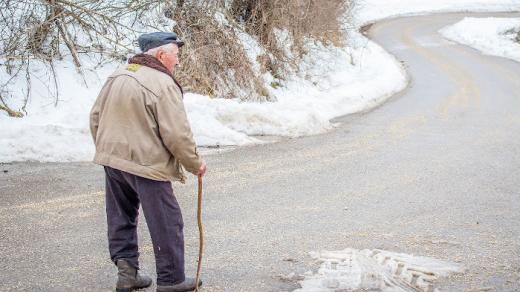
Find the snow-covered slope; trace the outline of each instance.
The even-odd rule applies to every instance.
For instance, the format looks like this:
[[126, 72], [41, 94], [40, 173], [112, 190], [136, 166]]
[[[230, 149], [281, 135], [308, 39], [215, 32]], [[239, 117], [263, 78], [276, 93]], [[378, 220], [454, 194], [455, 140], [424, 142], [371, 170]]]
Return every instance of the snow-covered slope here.
[[486, 54], [509, 58], [520, 62], [520, 44], [515, 39], [520, 28], [520, 18], [474, 18], [468, 17], [453, 25], [443, 28], [440, 32], [443, 36], [449, 39], [475, 48]]
[[359, 0], [356, 9], [356, 15], [355, 19], [357, 24], [361, 25], [385, 18], [408, 15], [418, 15], [442, 12], [487, 12], [510, 11], [520, 11], [520, 0], [432, 0], [428, 1], [420, 0]]
[[[334, 127], [329, 121], [334, 117], [358, 111], [377, 104], [406, 85], [405, 75], [399, 63], [390, 55], [376, 44], [369, 42], [360, 34], [356, 33], [349, 37], [354, 46], [347, 48], [337, 48], [314, 45], [302, 64], [300, 73], [292, 77], [285, 86], [277, 89], [271, 88], [272, 93], [277, 97], [277, 102], [243, 102], [237, 99], [224, 99], [212, 98], [191, 93], [186, 94], [184, 101], [197, 143], [202, 146], [215, 145], [242, 145], [261, 142], [248, 136], [255, 135], [276, 135], [295, 137], [320, 133]], [[105, 78], [116, 68], [118, 64], [110, 64], [87, 76], [88, 88], [83, 85], [83, 81], [75, 75], [72, 63], [63, 62], [58, 65], [60, 100], [56, 108], [44, 84], [37, 84], [39, 95], [34, 95], [28, 108], [29, 115], [21, 119], [13, 119], [4, 115], [0, 115], [0, 123], [4, 133], [0, 138], [0, 162], [32, 160], [43, 161], [67, 161], [90, 160], [94, 152], [88, 126], [90, 109]]]
[[[399, 62], [375, 43], [368, 40], [356, 31], [358, 26], [382, 18], [411, 13], [426, 13], [430, 11], [505, 11], [520, 10], [520, 0], [495, 0], [419, 1], [415, 0], [389, 1], [364, 0], [355, 12], [357, 26], [345, 36], [348, 40], [349, 47], [341, 49], [314, 45], [302, 64], [300, 73], [291, 77], [283, 88], [269, 88], [279, 101], [271, 103], [258, 103], [216, 99], [189, 93], [185, 97], [186, 106], [195, 137], [199, 145], [242, 145], [259, 142], [250, 135], [279, 135], [293, 137], [315, 134], [329, 130], [335, 126], [328, 122], [331, 118], [359, 111], [376, 105], [406, 86], [406, 75]], [[88, 129], [88, 113], [104, 80], [118, 65], [113, 63], [87, 71], [86, 82], [75, 76], [73, 65], [66, 59], [57, 65], [60, 100], [55, 108], [52, 95], [47, 90], [48, 74], [43, 67], [39, 68], [42, 80], [35, 82], [34, 91], [27, 108], [29, 114], [21, 119], [8, 118], [4, 112], [0, 112], [0, 127], [2, 131], [0, 138], [0, 162], [33, 160], [44, 161], [66, 161], [91, 160], [94, 150]], [[252, 55], [259, 48], [248, 45]], [[0, 78], [6, 78], [6, 72], [0, 72]], [[15, 109], [17, 101], [11, 101]]]

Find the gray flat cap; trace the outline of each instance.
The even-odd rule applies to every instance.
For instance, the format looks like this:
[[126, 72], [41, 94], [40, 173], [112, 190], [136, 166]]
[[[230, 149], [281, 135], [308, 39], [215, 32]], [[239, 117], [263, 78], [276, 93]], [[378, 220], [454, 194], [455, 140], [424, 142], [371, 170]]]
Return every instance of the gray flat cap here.
[[146, 52], [150, 49], [158, 47], [166, 44], [171, 43], [177, 44], [178, 47], [182, 47], [184, 44], [184, 42], [178, 39], [177, 34], [173, 32], [154, 32], [152, 33], [142, 34], [138, 39], [139, 46], [142, 52]]

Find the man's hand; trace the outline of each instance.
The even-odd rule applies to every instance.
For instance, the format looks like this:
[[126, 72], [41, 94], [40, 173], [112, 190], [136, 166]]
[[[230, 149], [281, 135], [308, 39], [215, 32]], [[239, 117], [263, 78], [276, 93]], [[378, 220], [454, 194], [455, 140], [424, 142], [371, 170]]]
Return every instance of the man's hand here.
[[203, 159], [202, 162], [202, 163], [196, 175], [201, 177], [204, 176], [207, 166], [206, 168], [206, 163]]

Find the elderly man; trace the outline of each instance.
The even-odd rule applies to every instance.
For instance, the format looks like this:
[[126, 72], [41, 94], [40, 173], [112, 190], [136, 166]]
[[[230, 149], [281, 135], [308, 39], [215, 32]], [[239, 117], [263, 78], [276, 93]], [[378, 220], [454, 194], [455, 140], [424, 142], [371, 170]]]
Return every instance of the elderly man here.
[[141, 204], [152, 240], [156, 263], [157, 281], [157, 291], [190, 291], [196, 289], [195, 279], [184, 276], [184, 246], [183, 221], [180, 208], [173, 194], [171, 181], [185, 181], [183, 168], [194, 175], [203, 176], [206, 170], [206, 163], [199, 157], [186, 115], [182, 98], [183, 92], [173, 75], [175, 68], [179, 63], [178, 50], [183, 44], [175, 33], [157, 32], [139, 36], [138, 42], [142, 53], [131, 58], [128, 64], [115, 71], [105, 83], [91, 111], [91, 131], [96, 148], [94, 162], [104, 166], [106, 177], [106, 206], [109, 248], [111, 258], [118, 268], [117, 291], [129, 291], [150, 286], [152, 281], [148, 276], [139, 275], [137, 225], [139, 204]]

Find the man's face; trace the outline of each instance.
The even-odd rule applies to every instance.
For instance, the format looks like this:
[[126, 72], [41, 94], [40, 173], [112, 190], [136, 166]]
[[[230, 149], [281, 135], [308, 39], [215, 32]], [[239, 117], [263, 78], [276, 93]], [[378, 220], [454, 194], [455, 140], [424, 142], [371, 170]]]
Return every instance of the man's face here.
[[175, 67], [181, 63], [179, 63], [178, 50], [178, 46], [174, 45], [172, 50], [171, 52], [163, 50], [160, 50], [157, 54], [157, 59], [173, 74], [175, 70]]

